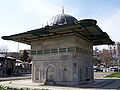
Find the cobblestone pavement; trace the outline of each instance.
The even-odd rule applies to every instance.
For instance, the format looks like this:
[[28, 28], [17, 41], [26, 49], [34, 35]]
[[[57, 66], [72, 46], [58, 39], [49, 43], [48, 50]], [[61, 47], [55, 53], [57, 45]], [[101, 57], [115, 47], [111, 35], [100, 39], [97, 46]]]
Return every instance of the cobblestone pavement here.
[[52, 86], [44, 85], [41, 83], [42, 84], [38, 83], [33, 83], [31, 79], [14, 80], [2, 81], [0, 83], [0, 85], [13, 87], [20, 88], [32, 88], [30, 89], [36, 88], [43, 89], [41, 88], [52, 90], [85, 90], [83, 89], [88, 90], [98, 90], [102, 89], [103, 90], [103, 89], [108, 90], [112, 89], [117, 90], [115, 89], [120, 89], [120, 79], [113, 79], [107, 78], [103, 78], [104, 74], [105, 75], [110, 73], [106, 73], [100, 72], [99, 73], [95, 73], [95, 78], [94, 82], [90, 83], [83, 84], [72, 87], [73, 86], [67, 86], [69, 87], [65, 86]]

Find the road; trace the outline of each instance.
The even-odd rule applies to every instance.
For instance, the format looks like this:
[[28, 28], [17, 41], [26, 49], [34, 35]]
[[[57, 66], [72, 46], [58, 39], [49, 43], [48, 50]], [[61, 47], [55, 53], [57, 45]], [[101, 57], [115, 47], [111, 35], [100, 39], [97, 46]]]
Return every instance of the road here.
[[17, 76], [5, 77], [0, 77], [0, 81], [4, 81], [15, 80], [16, 80], [29, 79], [31, 79], [31, 74], [25, 74], [27, 75]]

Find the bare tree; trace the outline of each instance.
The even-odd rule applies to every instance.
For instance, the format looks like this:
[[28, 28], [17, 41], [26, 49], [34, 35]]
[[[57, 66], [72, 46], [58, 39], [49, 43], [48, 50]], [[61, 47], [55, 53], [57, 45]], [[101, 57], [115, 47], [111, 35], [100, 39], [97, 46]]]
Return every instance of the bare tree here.
[[111, 57], [109, 50], [107, 50], [103, 49], [100, 53], [101, 61], [102, 62], [104, 63], [106, 68], [112, 66], [110, 65], [114, 65], [115, 61], [114, 58]]
[[0, 52], [4, 54], [7, 54], [8, 50], [8, 47], [6, 46], [0, 46]]

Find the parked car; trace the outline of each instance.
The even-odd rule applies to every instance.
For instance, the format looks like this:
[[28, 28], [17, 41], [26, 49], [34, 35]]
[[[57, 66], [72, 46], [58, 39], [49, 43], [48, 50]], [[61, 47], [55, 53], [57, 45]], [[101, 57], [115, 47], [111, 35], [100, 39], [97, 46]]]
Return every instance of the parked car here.
[[103, 70], [99, 68], [94, 68], [94, 72], [103, 72]]
[[[117, 72], [118, 72], [118, 68], [116, 67], [110, 67], [110, 71]], [[119, 69], [119, 71], [120, 71], [120, 70]]]

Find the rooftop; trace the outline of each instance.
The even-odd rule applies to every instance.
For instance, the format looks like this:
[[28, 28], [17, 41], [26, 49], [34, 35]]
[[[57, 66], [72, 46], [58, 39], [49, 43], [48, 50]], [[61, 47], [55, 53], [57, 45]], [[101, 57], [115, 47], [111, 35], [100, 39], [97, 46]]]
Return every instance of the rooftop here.
[[113, 44], [115, 43], [111, 40], [106, 32], [103, 32], [97, 24], [97, 21], [92, 19], [87, 19], [79, 20], [79, 21], [75, 18], [73, 16], [62, 13], [57, 15], [52, 18], [49, 25], [47, 25], [44, 27], [33, 30], [32, 30], [25, 32], [21, 33], [8, 36], [3, 36], [2, 39], [6, 40], [10, 40], [22, 43], [25, 43], [31, 45], [31, 41], [34, 40], [39, 40], [44, 38], [49, 39], [51, 37], [59, 36], [61, 35], [65, 35], [73, 33], [75, 33], [88, 40], [92, 42], [94, 46], [95, 45], [112, 44]]
[[49, 24], [50, 26], [57, 25], [62, 25], [67, 24], [68, 25], [72, 25], [78, 22], [78, 20], [74, 17], [70, 15], [66, 14], [59, 14], [57, 15], [56, 15], [50, 19], [49, 23], [51, 24]]

